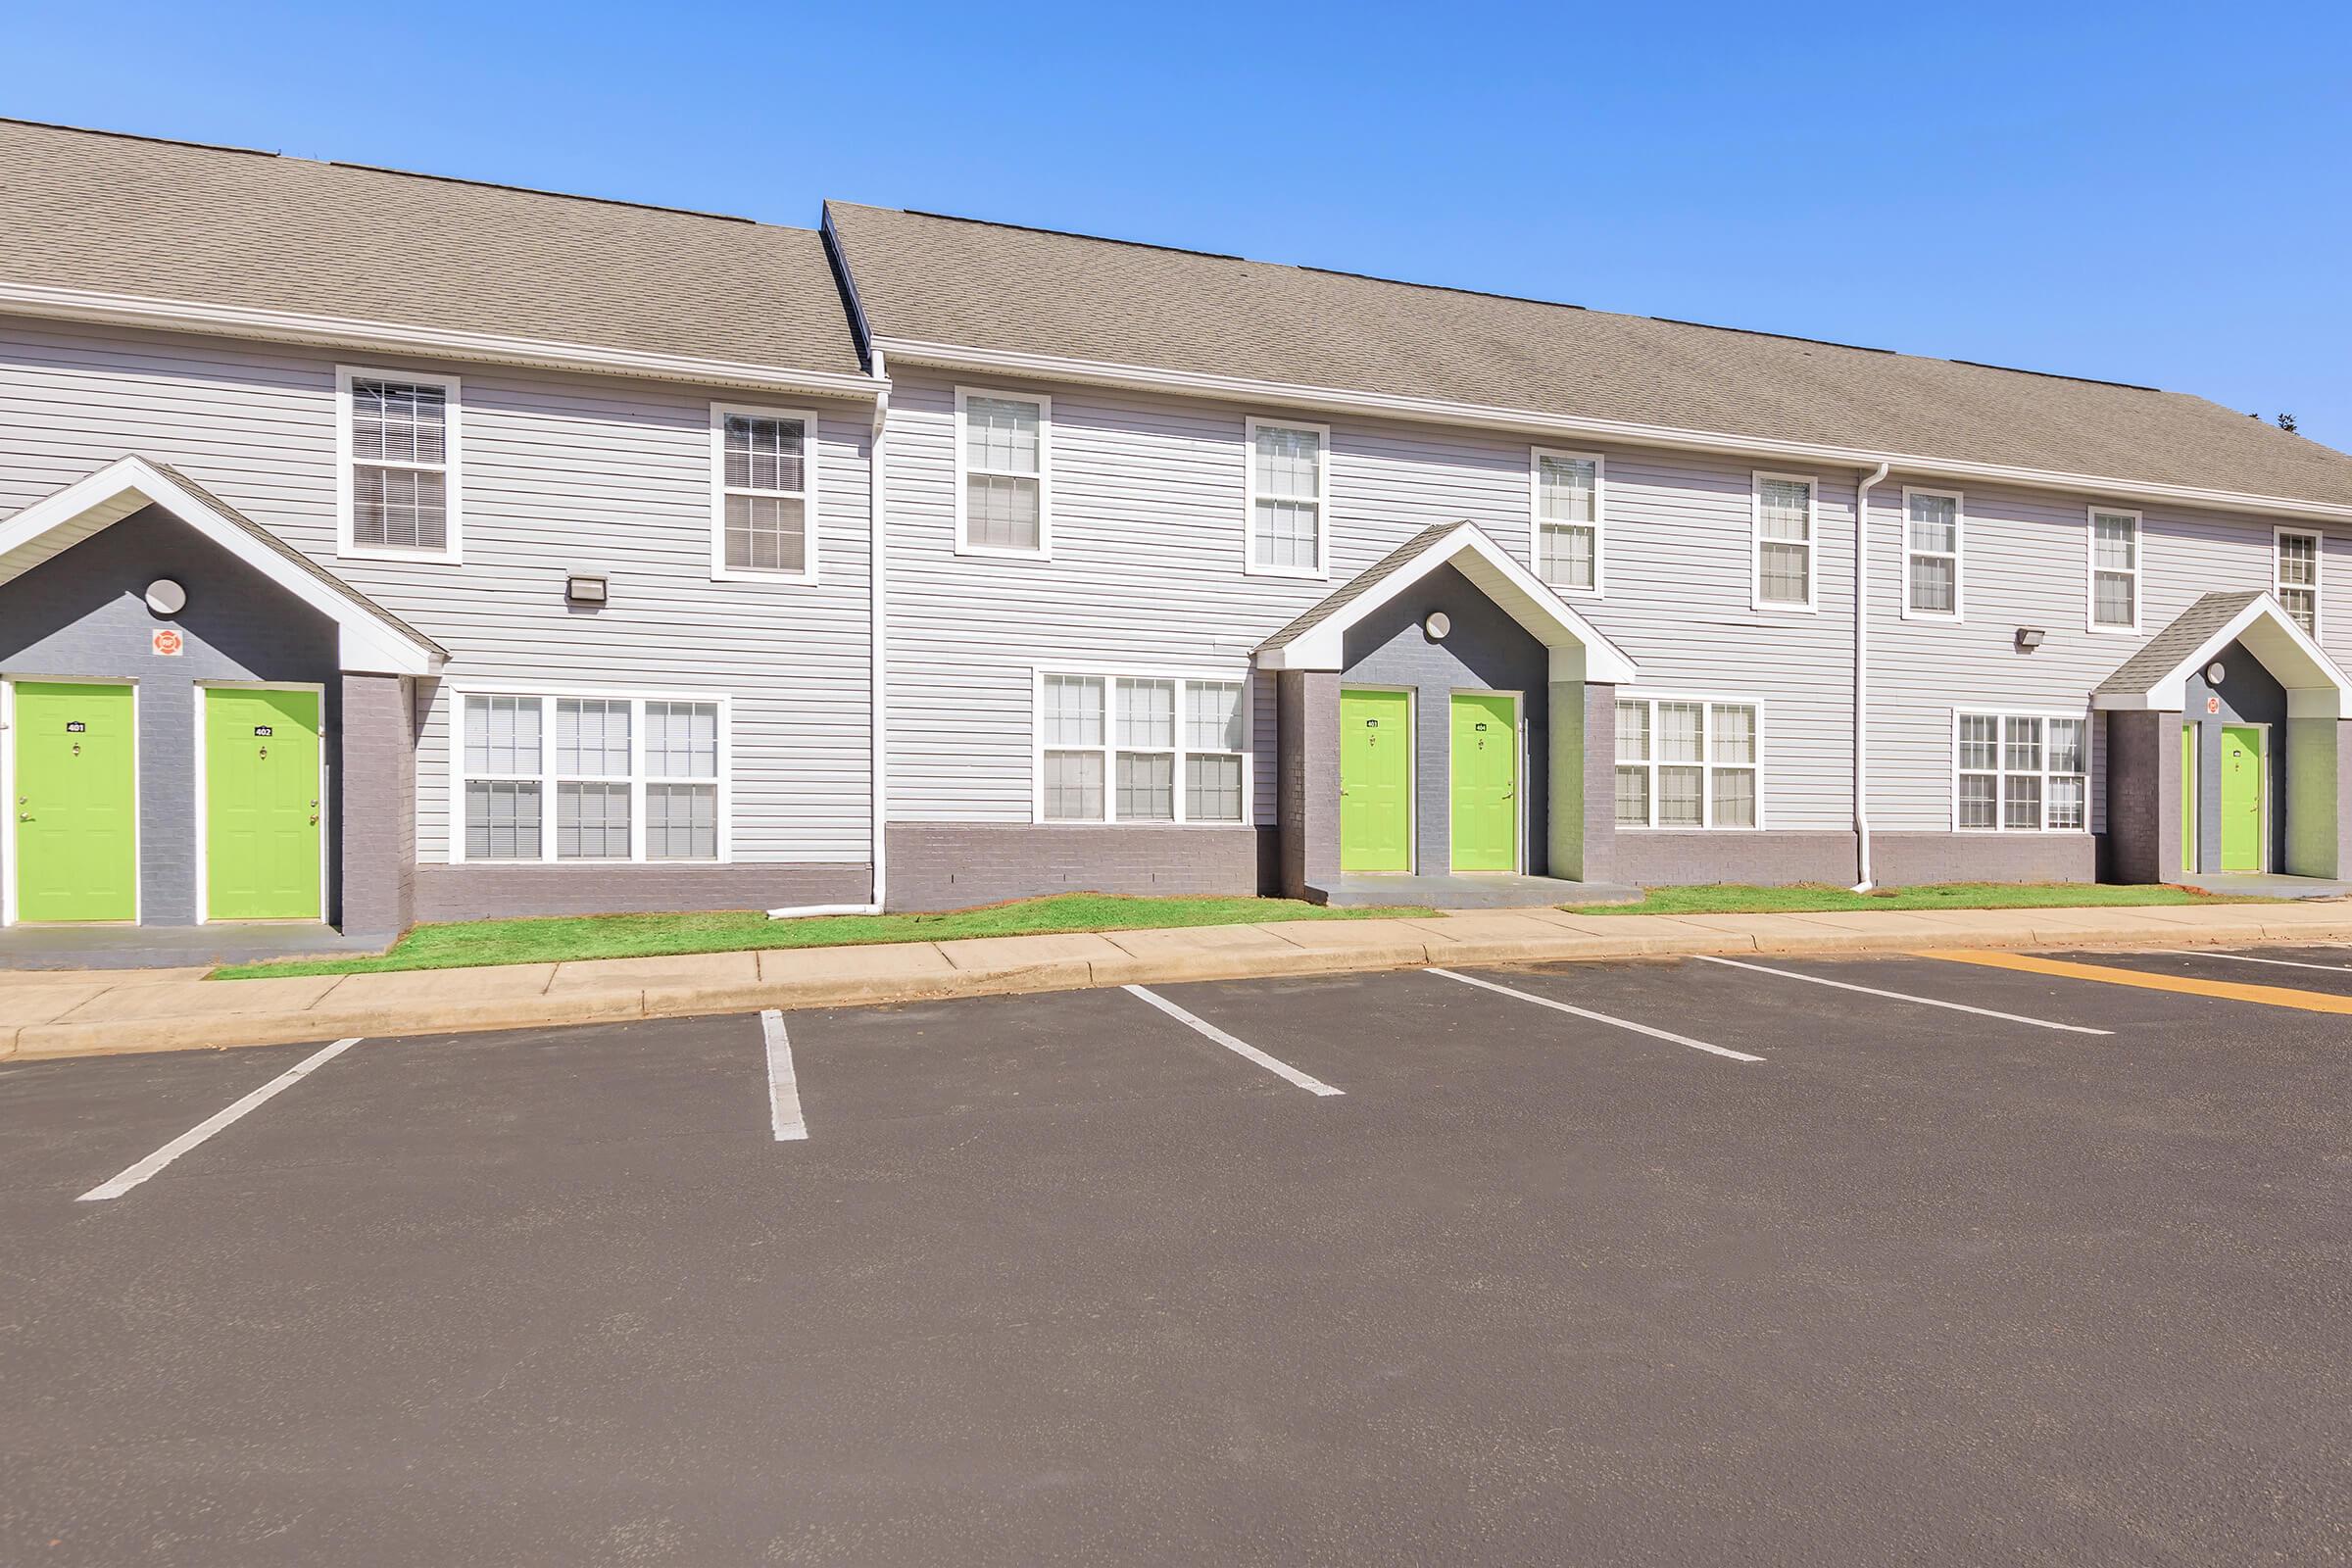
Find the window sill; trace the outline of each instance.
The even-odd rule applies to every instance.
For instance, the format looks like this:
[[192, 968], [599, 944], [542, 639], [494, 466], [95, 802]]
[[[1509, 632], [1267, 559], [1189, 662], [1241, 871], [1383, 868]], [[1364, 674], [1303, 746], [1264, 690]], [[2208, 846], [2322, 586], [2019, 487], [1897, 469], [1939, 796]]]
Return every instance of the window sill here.
[[415, 564], [463, 565], [463, 554], [453, 551], [403, 550], [385, 547], [365, 547], [353, 545], [339, 545], [335, 556], [339, 560], [382, 561]]
[[1818, 605], [1814, 603], [1801, 604], [1771, 602], [1751, 599], [1751, 612], [1757, 613], [1787, 615], [1815, 615], [1819, 613]]
[[2135, 624], [2129, 626], [2104, 625], [2092, 623], [2086, 625], [2086, 630], [2090, 635], [2124, 636], [2137, 637], [2143, 635], [2139, 626]]
[[1944, 612], [1919, 611], [1904, 609], [1898, 617], [1903, 621], [1936, 625], [1963, 625], [1967, 622], [1962, 612]]
[[1049, 562], [1053, 559], [1050, 547], [1029, 550], [972, 545], [958, 542], [954, 553], [960, 558], [992, 559], [1041, 562]]
[[815, 585], [820, 581], [818, 573], [812, 570], [799, 572], [771, 571], [750, 568], [721, 567], [713, 570], [710, 575], [711, 581], [746, 582], [761, 582], [792, 585]]
[[1245, 564], [1245, 575], [1271, 578], [1320, 582], [1329, 582], [1328, 568], [1299, 568]]
[[1033, 816], [1030, 825], [1047, 827], [1088, 829], [1151, 827], [1192, 829], [1240, 829], [1255, 826], [1252, 822], [1241, 819], [1178, 820], [1163, 818], [1113, 819], [1066, 819]]
[[1668, 834], [1686, 836], [1703, 835], [1707, 836], [1769, 831], [1765, 825], [1743, 826], [1637, 826], [1620, 824], [1615, 829], [1616, 833], [1635, 834]]

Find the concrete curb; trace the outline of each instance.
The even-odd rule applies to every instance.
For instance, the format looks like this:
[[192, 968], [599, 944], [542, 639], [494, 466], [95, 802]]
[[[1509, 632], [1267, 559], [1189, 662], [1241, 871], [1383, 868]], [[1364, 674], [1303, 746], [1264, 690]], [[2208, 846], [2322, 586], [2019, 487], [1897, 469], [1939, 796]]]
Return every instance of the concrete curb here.
[[[2102, 909], [2040, 910], [1948, 912], [1933, 930], [1912, 922], [1883, 931], [1808, 926], [1787, 916], [1706, 917], [1710, 925], [1606, 931], [1622, 917], [1552, 923], [1521, 916], [1363, 922], [1367, 932], [1323, 922], [974, 942], [950, 955], [876, 948], [785, 951], [769, 975], [764, 954], [753, 977], [707, 983], [676, 979], [651, 960], [616, 960], [614, 965], [640, 965], [641, 982], [601, 984], [594, 964], [569, 984], [443, 1002], [339, 999], [331, 986], [307, 1006], [111, 1018], [63, 1016], [0, 1028], [0, 1058], [16, 1060], [498, 1030], [793, 1008], [906, 1004], [1121, 985], [1364, 973], [1425, 965], [1460, 966], [1698, 956], [1851, 956], [1936, 949], [2118, 949], [2352, 941], [2352, 906], [2336, 905], [2296, 916], [2268, 906], [2133, 908], [2127, 920]], [[497, 971], [438, 971], [481, 978]], [[206, 983], [243, 988], [276, 982]], [[0, 986], [0, 1010], [13, 1000]]]

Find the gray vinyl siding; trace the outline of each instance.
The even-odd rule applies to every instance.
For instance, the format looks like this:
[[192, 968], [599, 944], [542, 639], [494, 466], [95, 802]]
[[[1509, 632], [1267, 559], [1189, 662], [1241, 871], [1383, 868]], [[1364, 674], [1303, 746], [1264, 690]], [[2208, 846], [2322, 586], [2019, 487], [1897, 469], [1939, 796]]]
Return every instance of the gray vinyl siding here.
[[[453, 655], [443, 682], [419, 681], [418, 858], [447, 858], [449, 682], [537, 690], [561, 684], [725, 693], [733, 700], [733, 855], [738, 861], [863, 863], [869, 855], [868, 411], [860, 405], [354, 353], [0, 318], [0, 516], [41, 498], [129, 451], [170, 462], [446, 646]], [[338, 558], [335, 554], [335, 368], [339, 363], [458, 375], [463, 381], [463, 565]], [[820, 582], [811, 584], [710, 580], [710, 404], [714, 401], [815, 409], [819, 415]], [[598, 613], [567, 610], [561, 590], [571, 568], [610, 574], [612, 604]]]

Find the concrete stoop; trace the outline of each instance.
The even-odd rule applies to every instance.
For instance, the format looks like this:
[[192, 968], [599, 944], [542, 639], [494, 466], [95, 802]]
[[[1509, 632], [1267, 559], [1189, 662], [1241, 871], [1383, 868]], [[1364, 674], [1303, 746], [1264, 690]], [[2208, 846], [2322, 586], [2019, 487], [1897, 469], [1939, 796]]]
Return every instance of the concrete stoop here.
[[209, 982], [197, 971], [0, 971], [0, 1058], [22, 1059], [537, 1027], [783, 1008], [883, 1004], [1128, 984], [1305, 976], [1430, 965], [1458, 966], [1701, 955], [1855, 955], [1936, 948], [2114, 948], [2352, 941], [2352, 903], [2287, 905], [1668, 916], [1577, 916], [1552, 908], [1467, 911], [1434, 918], [1334, 920], [718, 954], [339, 976]]

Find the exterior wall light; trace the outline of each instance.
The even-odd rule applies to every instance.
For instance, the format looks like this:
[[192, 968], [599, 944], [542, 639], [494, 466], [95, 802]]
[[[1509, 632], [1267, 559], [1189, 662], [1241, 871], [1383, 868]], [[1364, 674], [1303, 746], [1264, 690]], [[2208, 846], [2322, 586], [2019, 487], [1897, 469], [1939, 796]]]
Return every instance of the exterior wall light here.
[[2216, 686], [2223, 684], [2227, 673], [2225, 664], [2217, 660], [2206, 667], [2205, 674], [2206, 681], [2211, 685]]
[[2019, 627], [2015, 633], [2015, 644], [2018, 651], [2030, 653], [2041, 646], [2045, 637], [2045, 632], [2042, 628], [2033, 627]]
[[600, 607], [609, 603], [609, 579], [601, 575], [570, 574], [565, 577], [564, 596], [567, 604]]
[[176, 615], [185, 608], [187, 597], [184, 587], [177, 581], [168, 578], [160, 578], [151, 582], [144, 591], [144, 602], [151, 612], [159, 616]]
[[1423, 623], [1424, 632], [1431, 641], [1442, 641], [1450, 633], [1450, 619], [1444, 612], [1433, 612], [1428, 615]]

